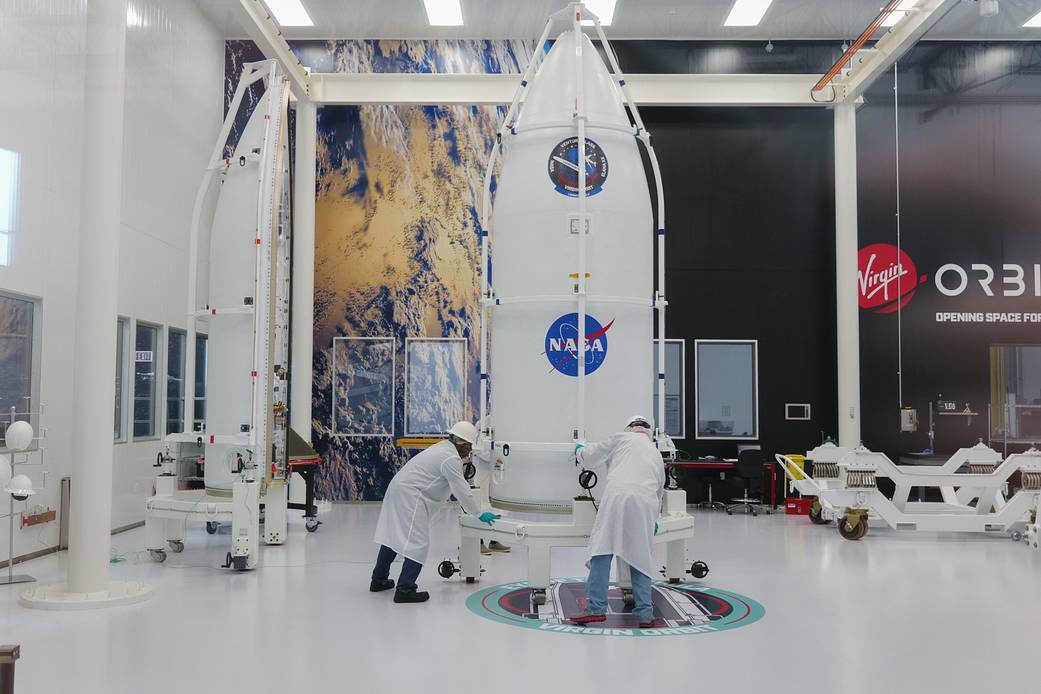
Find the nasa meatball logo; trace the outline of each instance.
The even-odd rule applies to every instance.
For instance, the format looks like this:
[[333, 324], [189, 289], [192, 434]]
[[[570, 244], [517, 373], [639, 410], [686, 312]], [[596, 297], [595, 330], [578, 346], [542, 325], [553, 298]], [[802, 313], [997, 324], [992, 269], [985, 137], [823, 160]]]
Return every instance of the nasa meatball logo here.
[[860, 249], [858, 257], [858, 291], [860, 308], [882, 314], [892, 313], [907, 305], [914, 295], [918, 287], [926, 282], [927, 275], [918, 276], [915, 264], [906, 252], [890, 244], [880, 243], [866, 246]]
[[[557, 144], [553, 149], [548, 161], [548, 175], [557, 192], [570, 197], [577, 197], [579, 193], [578, 137], [570, 137]], [[596, 142], [587, 138], [585, 151], [586, 195], [591, 196], [601, 192], [608, 175], [608, 161], [604, 152]]]
[[[560, 317], [552, 323], [545, 337], [545, 354], [552, 370], [575, 378], [578, 374], [579, 348], [578, 313], [570, 313]], [[614, 319], [605, 326], [587, 312], [585, 326], [586, 337], [585, 368], [586, 376], [594, 373], [605, 361], [608, 351], [608, 341], [607, 334], [614, 324]]]
[[678, 636], [716, 633], [749, 625], [765, 616], [765, 609], [755, 600], [732, 592], [699, 584], [670, 584], [656, 581], [652, 589], [654, 627], [640, 628], [619, 587], [612, 585], [609, 589], [606, 621], [583, 626], [569, 624], [570, 620], [587, 608], [585, 580], [577, 578], [555, 579], [547, 591], [545, 605], [532, 605], [531, 592], [526, 582], [507, 584], [480, 590], [467, 599], [467, 609], [481, 617], [513, 626], [541, 631], [589, 636], [632, 637]]

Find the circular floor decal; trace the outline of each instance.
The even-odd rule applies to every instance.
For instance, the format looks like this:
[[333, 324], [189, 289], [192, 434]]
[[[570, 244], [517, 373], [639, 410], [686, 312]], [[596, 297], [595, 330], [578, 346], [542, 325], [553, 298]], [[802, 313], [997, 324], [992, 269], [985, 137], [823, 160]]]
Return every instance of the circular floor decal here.
[[583, 610], [586, 604], [585, 579], [567, 578], [555, 580], [546, 594], [546, 604], [536, 607], [531, 604], [530, 591], [526, 582], [518, 582], [482, 589], [467, 598], [467, 608], [481, 617], [513, 626], [544, 631], [585, 635], [634, 637], [686, 635], [719, 632], [752, 624], [765, 614], [764, 608], [756, 601], [735, 593], [701, 584], [679, 584], [655, 583], [653, 590], [655, 628], [641, 629], [624, 602], [621, 590], [613, 584], [609, 591], [609, 607], [606, 621], [587, 626], [569, 625], [568, 620]]

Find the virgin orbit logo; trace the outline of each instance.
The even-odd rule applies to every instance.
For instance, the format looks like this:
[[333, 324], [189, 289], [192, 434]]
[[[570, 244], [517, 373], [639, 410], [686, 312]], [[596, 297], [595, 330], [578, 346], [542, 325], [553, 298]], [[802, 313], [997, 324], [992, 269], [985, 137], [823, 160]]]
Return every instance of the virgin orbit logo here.
[[914, 262], [907, 253], [890, 244], [879, 243], [860, 248], [858, 260], [858, 286], [860, 307], [882, 314], [891, 313], [905, 306], [913, 297], [917, 288], [926, 282], [928, 275], [919, 276]]
[[[578, 373], [579, 356], [578, 337], [578, 313], [571, 313], [561, 316], [552, 323], [545, 337], [545, 353], [552, 370], [568, 376], [576, 377]], [[615, 323], [612, 319], [605, 327], [590, 314], [586, 314], [585, 329], [586, 334], [585, 373], [589, 375], [595, 372], [603, 363], [607, 356], [608, 346], [607, 333]]]

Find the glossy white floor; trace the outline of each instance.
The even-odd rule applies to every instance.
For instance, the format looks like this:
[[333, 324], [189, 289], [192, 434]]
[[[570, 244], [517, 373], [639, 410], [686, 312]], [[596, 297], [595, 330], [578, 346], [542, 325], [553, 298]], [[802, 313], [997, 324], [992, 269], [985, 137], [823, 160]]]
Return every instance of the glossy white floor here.
[[[154, 587], [154, 598], [141, 605], [82, 613], [42, 612], [20, 608], [15, 587], [0, 587], [0, 643], [22, 644], [15, 691], [19, 694], [77, 692], [131, 693], [248, 691], [253, 692], [515, 692], [720, 690], [739, 691], [945, 692], [1026, 691], [1038, 685], [1041, 554], [1009, 540], [960, 535], [902, 534], [876, 528], [861, 542], [841, 541], [833, 527], [812, 527], [805, 518], [780, 515], [754, 518], [705, 513], [698, 515], [699, 540], [690, 544], [690, 556], [707, 560], [713, 569], [706, 583], [753, 597], [766, 607], [765, 617], [749, 627], [712, 634], [636, 639], [589, 637], [520, 629], [481, 619], [465, 609], [464, 600], [475, 587], [436, 577], [432, 561], [456, 555], [449, 511], [440, 515], [431, 557], [420, 582], [433, 596], [425, 605], [394, 605], [389, 594], [366, 593], [375, 548], [370, 541], [378, 512], [376, 505], [336, 505], [316, 534], [308, 534], [294, 517], [289, 544], [264, 550], [261, 570], [237, 574], [216, 569], [227, 549], [227, 535], [207, 536], [200, 525], [188, 534], [186, 551], [159, 566], [140, 553], [144, 532], [137, 530], [114, 537], [114, 544], [128, 559], [112, 567], [113, 578], [147, 579]], [[524, 578], [523, 550], [487, 558], [483, 586]], [[63, 576], [64, 553], [20, 565], [18, 569], [50, 582]], [[582, 553], [562, 550], [553, 560], [557, 575], [584, 575]]]

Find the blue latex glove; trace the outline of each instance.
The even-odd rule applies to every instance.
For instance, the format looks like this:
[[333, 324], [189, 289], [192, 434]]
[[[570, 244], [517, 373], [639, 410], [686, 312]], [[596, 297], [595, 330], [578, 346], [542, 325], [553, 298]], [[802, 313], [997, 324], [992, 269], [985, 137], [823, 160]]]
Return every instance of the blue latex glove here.
[[479, 521], [486, 523], [490, 526], [493, 525], [494, 520], [501, 518], [501, 515], [490, 512], [483, 512], [479, 517]]
[[659, 525], [656, 521], [654, 525], [654, 535], [657, 535], [659, 531]]
[[575, 446], [574, 450], [574, 454], [577, 458], [579, 451], [585, 447], [585, 445], [581, 443], [576, 443]]

